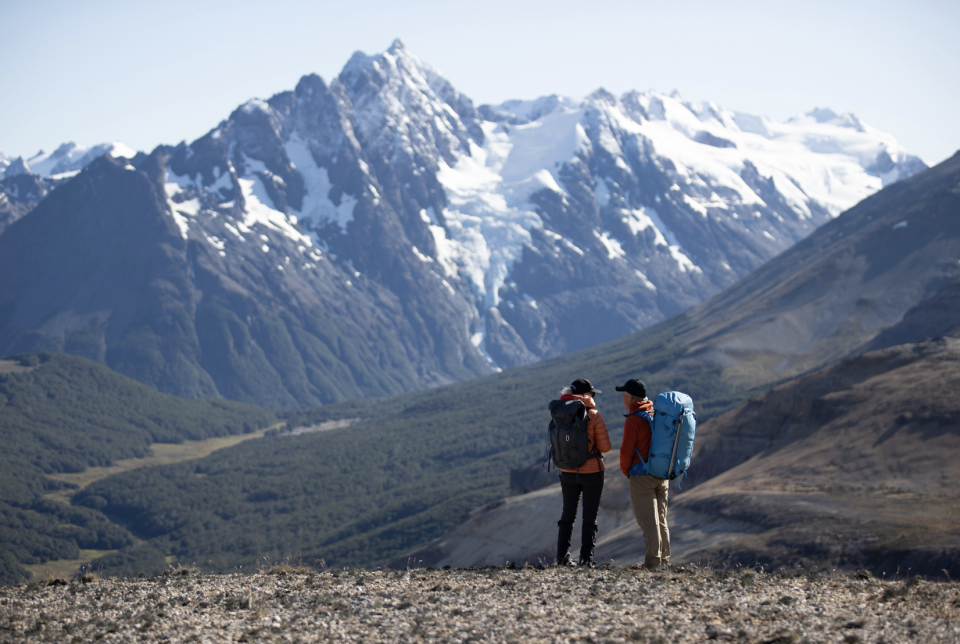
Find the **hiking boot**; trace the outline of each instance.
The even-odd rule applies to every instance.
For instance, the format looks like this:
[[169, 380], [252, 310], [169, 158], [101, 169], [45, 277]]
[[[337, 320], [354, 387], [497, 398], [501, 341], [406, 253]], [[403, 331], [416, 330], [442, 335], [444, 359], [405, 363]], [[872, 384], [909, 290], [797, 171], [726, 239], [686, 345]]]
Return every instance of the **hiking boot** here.
[[580, 560], [579, 565], [581, 567], [596, 568], [597, 566], [595, 560], [591, 559], [583, 559], [585, 560]]
[[655, 564], [649, 566], [645, 564], [641, 564], [638, 569], [642, 571], [652, 572], [669, 571], [670, 569], [669, 564]]
[[557, 562], [557, 567], [576, 567], [577, 564], [573, 561], [570, 555], [568, 554]]

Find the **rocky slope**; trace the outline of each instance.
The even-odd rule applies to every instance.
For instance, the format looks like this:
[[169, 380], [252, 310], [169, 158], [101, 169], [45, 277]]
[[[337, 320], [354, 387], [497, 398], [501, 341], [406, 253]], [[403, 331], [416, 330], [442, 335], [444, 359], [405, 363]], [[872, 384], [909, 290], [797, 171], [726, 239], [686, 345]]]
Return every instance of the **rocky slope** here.
[[696, 455], [703, 465], [696, 470], [694, 487], [678, 505], [706, 516], [747, 524], [755, 535], [739, 543], [733, 542], [712, 550], [712, 556], [784, 560], [827, 561], [837, 565], [862, 565], [890, 573], [898, 567], [929, 573], [942, 568], [960, 573], [960, 501], [955, 459], [960, 450], [960, 404], [953, 393], [960, 384], [960, 342], [949, 338], [866, 353], [778, 387], [705, 425]]
[[61, 642], [68, 636], [77, 641], [288, 641], [406, 642], [439, 641], [553, 642], [578, 639], [613, 642], [698, 642], [717, 639], [761, 643], [821, 642], [955, 642], [960, 635], [957, 625], [960, 595], [956, 582], [882, 581], [870, 578], [810, 575], [797, 570], [760, 575], [751, 570], [682, 569], [652, 573], [617, 567], [585, 571], [494, 568], [471, 570], [338, 571], [315, 573], [308, 570], [277, 567], [256, 575], [197, 576], [186, 568], [153, 578], [121, 580], [54, 581], [0, 589], [0, 642]]
[[[848, 486], [881, 485], [903, 491], [951, 494], [956, 488], [960, 473], [950, 465], [960, 446], [960, 402], [952, 393], [960, 384], [960, 339], [944, 338], [875, 351], [852, 357], [833, 366], [785, 383], [705, 424], [698, 435], [697, 462], [691, 483], [717, 485], [737, 481], [737, 470], [763, 481], [785, 476], [801, 486]], [[712, 478], [724, 473], [722, 480]]]
[[0, 236], [0, 257], [7, 280], [0, 287], [0, 353], [56, 349], [91, 357], [164, 391], [186, 396], [218, 395], [274, 407], [308, 406], [361, 396], [389, 394], [459, 380], [587, 347], [633, 332], [701, 301], [748, 273], [860, 199], [925, 167], [888, 136], [850, 116], [819, 109], [785, 124], [653, 92], [613, 96], [601, 90], [581, 100], [552, 97], [479, 108], [397, 41], [382, 55], [355, 54], [333, 82], [306, 75], [294, 90], [244, 104], [203, 138], [133, 158], [117, 143], [88, 150], [67, 143], [52, 154], [5, 162], [0, 226], [25, 219]]

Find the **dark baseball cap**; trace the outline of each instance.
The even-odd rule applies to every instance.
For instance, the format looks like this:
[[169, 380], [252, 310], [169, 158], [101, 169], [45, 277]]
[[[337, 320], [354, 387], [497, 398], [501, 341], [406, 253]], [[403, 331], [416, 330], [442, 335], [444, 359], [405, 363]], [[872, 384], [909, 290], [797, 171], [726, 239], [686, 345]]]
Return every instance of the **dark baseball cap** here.
[[645, 398], [647, 394], [645, 383], [638, 379], [628, 379], [624, 385], [615, 387], [616, 391], [626, 392], [638, 398]]
[[603, 393], [599, 390], [595, 389], [590, 381], [585, 379], [576, 379], [571, 384], [572, 393], [577, 395], [594, 394], [598, 394]]

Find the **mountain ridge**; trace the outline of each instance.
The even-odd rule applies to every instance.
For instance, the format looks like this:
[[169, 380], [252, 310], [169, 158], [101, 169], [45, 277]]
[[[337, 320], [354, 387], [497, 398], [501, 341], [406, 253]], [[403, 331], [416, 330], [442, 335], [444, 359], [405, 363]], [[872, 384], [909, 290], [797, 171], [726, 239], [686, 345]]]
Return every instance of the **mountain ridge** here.
[[[172, 329], [150, 326], [137, 336], [118, 312], [125, 304], [36, 296], [45, 284], [20, 270], [17, 284], [0, 287], [0, 353], [77, 350], [155, 387], [184, 396], [223, 396], [276, 408], [326, 404], [357, 396], [380, 396], [453, 382], [581, 349], [628, 334], [699, 303], [780, 252], [862, 196], [923, 167], [893, 140], [850, 116], [820, 111], [784, 124], [652, 92], [614, 96], [600, 89], [581, 101], [556, 97], [478, 107], [396, 40], [387, 51], [371, 56], [357, 52], [329, 85], [316, 75], [305, 75], [293, 90], [246, 102], [203, 138], [128, 158], [120, 145], [105, 146], [116, 170], [131, 168], [151, 181], [160, 197], [131, 202], [125, 207], [172, 221], [184, 243], [169, 265], [147, 265], [136, 258], [160, 255], [166, 238], [143, 239], [122, 273], [150, 275], [150, 284], [180, 284], [143, 306], [177, 313]], [[71, 183], [88, 181], [92, 172], [71, 169], [48, 177], [22, 172], [4, 179], [0, 245], [37, 247], [36, 266], [54, 265], [72, 241], [23, 223], [36, 208]], [[50, 173], [82, 163], [84, 150], [70, 145], [20, 164]], [[73, 191], [74, 202], [54, 201], [66, 226], [74, 212], [89, 207], [93, 192]], [[26, 318], [34, 297], [44, 300], [47, 318]], [[116, 243], [90, 252], [124, 254]], [[141, 293], [118, 292], [118, 299], [139, 298]], [[128, 349], [124, 360], [114, 345], [122, 341]], [[63, 277], [83, 292], [76, 274]]]

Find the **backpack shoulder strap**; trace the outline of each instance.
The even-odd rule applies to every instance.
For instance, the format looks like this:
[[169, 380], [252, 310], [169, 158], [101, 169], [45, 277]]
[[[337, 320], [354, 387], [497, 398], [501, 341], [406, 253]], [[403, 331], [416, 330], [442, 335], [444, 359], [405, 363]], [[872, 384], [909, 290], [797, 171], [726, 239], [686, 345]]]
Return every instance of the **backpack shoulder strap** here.
[[[597, 447], [595, 442], [593, 456], [596, 458], [599, 472], [604, 472], [604, 466], [602, 453], [600, 451]], [[585, 417], [589, 422], [591, 418], [590, 413], [591, 410], [584, 405], [586, 410]], [[594, 409], [597, 414], [600, 412]], [[589, 429], [589, 423], [588, 425], [588, 431]]]
[[648, 421], [652, 429], [654, 417], [655, 412], [652, 412], [644, 410], [639, 410], [641, 411], [636, 412], [632, 415], [641, 417]]

